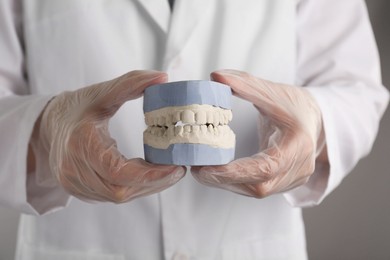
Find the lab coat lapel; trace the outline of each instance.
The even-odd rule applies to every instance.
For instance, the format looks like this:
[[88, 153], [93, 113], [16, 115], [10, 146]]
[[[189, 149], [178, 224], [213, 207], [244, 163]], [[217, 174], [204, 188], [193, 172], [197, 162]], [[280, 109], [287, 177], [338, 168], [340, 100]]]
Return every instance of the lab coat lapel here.
[[176, 57], [185, 46], [197, 25], [201, 20], [204, 13], [208, 10], [210, 6], [214, 1], [212, 0], [175, 0], [174, 11], [172, 15], [167, 42], [165, 59], [164, 62], [164, 68], [168, 67], [170, 62]]
[[168, 1], [166, 0], [136, 0], [144, 9], [150, 16], [153, 21], [158, 25], [163, 32], [167, 33], [169, 28], [171, 13]]

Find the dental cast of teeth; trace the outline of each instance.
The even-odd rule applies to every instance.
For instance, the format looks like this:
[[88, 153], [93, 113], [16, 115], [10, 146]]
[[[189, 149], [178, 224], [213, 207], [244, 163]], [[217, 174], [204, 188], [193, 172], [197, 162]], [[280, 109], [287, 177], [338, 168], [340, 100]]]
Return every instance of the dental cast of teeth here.
[[195, 165], [221, 165], [226, 164], [233, 160], [235, 155], [235, 135], [227, 124], [232, 120], [231, 101], [232, 93], [229, 86], [217, 82], [202, 80], [190, 80], [165, 83], [147, 87], [144, 92], [144, 104], [143, 108], [147, 127], [143, 135], [145, 160], [152, 163], [194, 166]]
[[235, 135], [227, 124], [232, 120], [232, 114], [231, 110], [209, 105], [202, 105], [195, 104], [191, 105], [185, 106], [166, 107], [145, 113], [145, 122], [148, 127], [144, 133], [144, 143], [155, 148], [166, 149], [172, 144], [181, 143], [206, 144], [213, 147], [224, 148], [233, 148], [235, 145]]
[[145, 113], [145, 121], [148, 126], [168, 126], [172, 124], [175, 124], [180, 121], [184, 124], [195, 124], [199, 125], [206, 124], [212, 124], [216, 126], [220, 124], [225, 125], [229, 123], [232, 119], [232, 114], [231, 110], [221, 108], [208, 105], [201, 105], [193, 104], [195, 105], [172, 107], [167, 107]]

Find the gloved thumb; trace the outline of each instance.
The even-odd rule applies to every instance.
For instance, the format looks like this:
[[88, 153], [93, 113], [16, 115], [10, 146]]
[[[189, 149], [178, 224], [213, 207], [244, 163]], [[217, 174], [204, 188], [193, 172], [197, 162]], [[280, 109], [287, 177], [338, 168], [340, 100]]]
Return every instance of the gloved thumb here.
[[165, 83], [167, 80], [167, 74], [162, 72], [149, 70], [139, 70], [137, 71], [132, 71], [112, 80], [94, 85], [81, 90], [85, 96], [92, 99], [91, 102], [93, 105], [92, 111], [98, 112], [100, 116], [105, 115], [106, 117], [110, 117], [127, 101], [137, 98], [141, 96], [145, 88], [155, 84]]
[[266, 87], [267, 83], [272, 84], [271, 82], [267, 82], [251, 75], [245, 72], [234, 70], [220, 70], [211, 73], [211, 79], [218, 82], [225, 84], [231, 87], [233, 92], [236, 96], [240, 97], [256, 105], [260, 102], [265, 102], [268, 93], [261, 93], [267, 91], [261, 88]]
[[234, 70], [220, 70], [210, 74], [212, 80], [225, 84], [231, 87], [234, 95], [250, 102], [255, 105], [260, 112], [278, 121], [288, 118], [290, 113], [285, 107], [284, 101], [282, 97], [285, 96], [282, 84], [278, 84], [255, 77], [245, 72]]

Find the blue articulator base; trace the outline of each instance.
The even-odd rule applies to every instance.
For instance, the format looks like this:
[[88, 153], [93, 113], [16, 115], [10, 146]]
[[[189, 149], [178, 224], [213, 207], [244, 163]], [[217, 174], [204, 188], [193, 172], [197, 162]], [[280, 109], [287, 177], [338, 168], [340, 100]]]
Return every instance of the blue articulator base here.
[[177, 165], [194, 166], [209, 165], [223, 165], [228, 163], [234, 159], [235, 148], [226, 149], [218, 148], [203, 144], [183, 144], [174, 144], [170, 145], [167, 149], [158, 149], [145, 144], [144, 145], [145, 160], [152, 163], [156, 164]]
[[195, 80], [191, 81], [183, 81], [173, 82], [150, 86], [144, 90], [144, 112], [148, 112], [168, 106], [183, 106], [195, 104], [203, 105], [204, 104], [220, 107], [227, 109], [231, 109], [231, 99], [232, 93], [229, 86], [216, 82], [210, 81]]

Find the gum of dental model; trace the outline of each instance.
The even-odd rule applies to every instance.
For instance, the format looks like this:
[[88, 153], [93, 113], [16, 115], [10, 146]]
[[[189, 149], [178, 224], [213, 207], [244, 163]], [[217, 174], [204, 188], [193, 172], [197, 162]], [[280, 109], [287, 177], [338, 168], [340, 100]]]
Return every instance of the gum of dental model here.
[[228, 125], [232, 118], [231, 107], [231, 92], [230, 87], [220, 83], [209, 81], [180, 81], [151, 86], [144, 91], [144, 105], [145, 121], [148, 127], [144, 132], [144, 147], [145, 159], [150, 162], [160, 164], [193, 165], [217, 165], [226, 164], [234, 159], [235, 135]]

